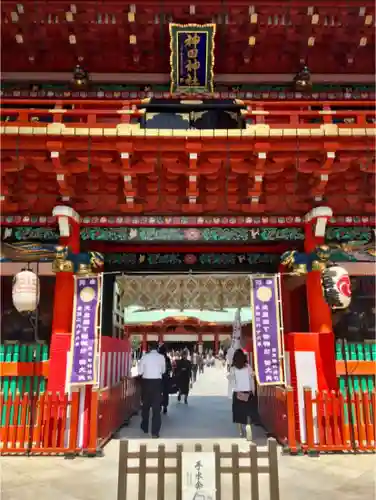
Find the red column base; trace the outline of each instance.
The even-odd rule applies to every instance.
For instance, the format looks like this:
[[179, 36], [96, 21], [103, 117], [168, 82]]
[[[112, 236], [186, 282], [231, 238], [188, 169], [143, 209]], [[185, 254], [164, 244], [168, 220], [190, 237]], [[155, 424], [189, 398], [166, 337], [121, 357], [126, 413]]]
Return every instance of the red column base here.
[[72, 273], [65, 273], [61, 272], [56, 274], [55, 283], [55, 288], [53, 318], [50, 352], [50, 370], [47, 388], [48, 392], [55, 392], [64, 393], [65, 391], [67, 366], [67, 355], [70, 350], [71, 344], [72, 321], [74, 298], [74, 279]]
[[303, 333], [294, 332], [285, 335], [285, 350], [290, 354], [290, 368], [291, 380], [296, 375], [298, 384], [303, 383], [313, 389], [330, 391], [338, 389], [335, 356], [335, 340], [333, 332], [319, 333], [310, 332], [308, 333]]
[[58, 392], [64, 394], [65, 392], [67, 361], [67, 355], [70, 349], [71, 341], [71, 333], [61, 334], [52, 334], [50, 350], [50, 367], [47, 385], [47, 391], [54, 393]]
[[335, 360], [335, 341], [333, 332], [325, 333], [306, 333], [294, 332], [285, 335], [285, 361], [286, 383], [293, 388], [295, 404], [295, 417], [296, 429], [302, 433], [304, 428], [304, 387], [308, 387], [315, 391], [320, 391], [324, 390], [329, 391], [338, 389], [338, 385]]

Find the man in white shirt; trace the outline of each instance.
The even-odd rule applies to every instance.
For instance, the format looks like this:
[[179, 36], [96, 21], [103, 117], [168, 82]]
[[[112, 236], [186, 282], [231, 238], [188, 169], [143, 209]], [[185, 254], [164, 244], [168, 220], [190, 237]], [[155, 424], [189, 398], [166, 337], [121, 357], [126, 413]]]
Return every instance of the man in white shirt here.
[[149, 432], [149, 422], [150, 408], [152, 411], [152, 422], [151, 429], [153, 438], [158, 438], [161, 426], [161, 414], [162, 382], [162, 377], [166, 370], [165, 357], [157, 352], [157, 343], [152, 343], [149, 348], [149, 352], [143, 355], [140, 361], [138, 370], [139, 374], [142, 378], [142, 413], [141, 428], [145, 434]]

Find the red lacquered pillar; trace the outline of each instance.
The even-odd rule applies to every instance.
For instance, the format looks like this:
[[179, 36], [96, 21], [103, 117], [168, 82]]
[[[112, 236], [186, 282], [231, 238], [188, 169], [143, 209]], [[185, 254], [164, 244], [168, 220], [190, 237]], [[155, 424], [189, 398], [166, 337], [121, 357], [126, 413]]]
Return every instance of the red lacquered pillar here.
[[[306, 280], [309, 327], [310, 334], [317, 336], [315, 352], [316, 358], [317, 380], [319, 390], [337, 390], [336, 362], [335, 361], [335, 339], [333, 331], [332, 318], [331, 310], [325, 300], [323, 295], [320, 271], [312, 271], [307, 274]], [[316, 247], [325, 243], [325, 232], [328, 218], [332, 216], [332, 210], [326, 207], [319, 207], [314, 209], [306, 216], [305, 233], [305, 253], [311, 253]]]
[[[324, 298], [321, 283], [321, 272], [313, 271], [306, 274], [306, 287], [309, 324], [309, 332], [289, 331], [285, 333], [285, 357], [286, 379], [287, 384], [293, 387], [295, 404], [295, 423], [300, 439], [305, 440], [305, 416], [304, 387], [310, 387], [313, 391], [332, 390], [337, 390], [337, 382], [335, 358], [335, 340], [332, 325], [331, 312]], [[325, 243], [325, 232], [328, 218], [332, 216], [332, 210], [326, 207], [314, 208], [306, 217], [305, 230], [305, 252], [310, 253], [318, 246]], [[292, 300], [290, 314], [294, 313], [294, 304]]]
[[147, 333], [145, 332], [143, 332], [142, 337], [142, 353], [148, 352], [147, 351]]
[[214, 335], [214, 353], [215, 355], [218, 354], [220, 345], [219, 338], [219, 334], [217, 331]]
[[[47, 391], [64, 393], [66, 386], [66, 375], [68, 354], [71, 344], [73, 307], [74, 299], [74, 282], [73, 273], [66, 273], [62, 272], [56, 274], [55, 290], [50, 355], [49, 374], [47, 387]], [[64, 206], [59, 206], [54, 208], [53, 215], [57, 217], [60, 233], [60, 244], [63, 246], [68, 246], [73, 253], [80, 253], [80, 220], [79, 216], [72, 208]]]

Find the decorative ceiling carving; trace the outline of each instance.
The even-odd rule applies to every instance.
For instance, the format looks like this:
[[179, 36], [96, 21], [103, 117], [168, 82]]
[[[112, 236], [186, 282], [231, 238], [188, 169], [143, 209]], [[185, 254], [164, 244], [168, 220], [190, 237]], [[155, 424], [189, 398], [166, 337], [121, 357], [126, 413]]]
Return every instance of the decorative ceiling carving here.
[[125, 308], [136, 304], [147, 310], [154, 309], [174, 309], [183, 310], [187, 309], [210, 310], [220, 310], [227, 308], [247, 307], [250, 303], [250, 283], [248, 275], [236, 275], [202, 275], [148, 276], [125, 276], [117, 280], [121, 291], [121, 305]]
[[373, 74], [375, 70], [374, 45], [374, 3], [366, 0], [360, 4], [352, 0], [310, 7], [308, 2], [295, 1], [267, 4], [261, 0], [250, 2], [210, 2], [193, 5], [194, 11], [186, 5], [178, 5], [172, 1], [127, 5], [123, 3], [84, 1], [75, 4], [66, 0], [42, 3], [26, 2], [22, 5], [15, 1], [3, 0], [2, 5], [2, 70], [9, 72], [20, 71], [71, 72], [79, 57], [88, 71], [102, 73], [170, 73], [169, 58], [170, 53], [168, 23], [217, 23], [215, 69], [216, 74], [281, 73], [296, 73], [303, 61], [307, 62], [313, 73], [351, 73]]

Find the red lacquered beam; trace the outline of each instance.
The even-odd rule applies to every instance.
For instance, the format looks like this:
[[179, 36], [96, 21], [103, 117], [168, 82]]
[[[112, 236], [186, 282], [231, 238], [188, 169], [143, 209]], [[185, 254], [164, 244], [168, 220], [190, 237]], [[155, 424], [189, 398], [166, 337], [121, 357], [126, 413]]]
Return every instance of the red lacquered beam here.
[[[115, 110], [81, 109], [66, 110], [54, 109], [49, 110], [43, 109], [3, 109], [0, 112], [2, 118], [16, 117], [16, 120], [3, 121], [4, 126], [7, 123], [13, 126], [29, 125], [38, 127], [54, 123], [62, 123], [67, 127], [114, 127], [123, 123], [122, 119], [124, 116], [131, 117], [139, 117], [143, 116], [143, 111], [138, 109], [124, 110]], [[375, 113], [371, 110], [367, 111], [362, 110], [354, 111], [320, 111], [300, 110], [284, 108], [283, 110], [261, 110], [245, 111], [243, 115], [246, 120], [251, 120], [274, 127], [283, 128], [319, 128], [324, 124], [333, 124], [347, 128], [368, 127], [374, 128]], [[49, 117], [50, 122], [42, 122], [38, 120]], [[352, 121], [338, 123], [339, 119]], [[73, 119], [66, 122], [65, 117]], [[317, 119], [317, 122], [311, 121]]]

